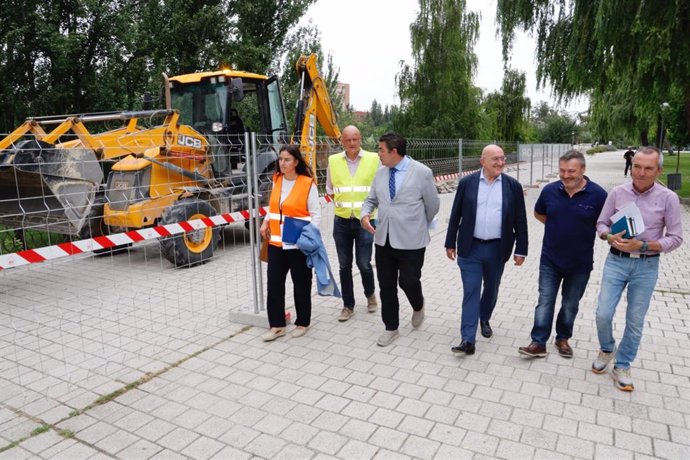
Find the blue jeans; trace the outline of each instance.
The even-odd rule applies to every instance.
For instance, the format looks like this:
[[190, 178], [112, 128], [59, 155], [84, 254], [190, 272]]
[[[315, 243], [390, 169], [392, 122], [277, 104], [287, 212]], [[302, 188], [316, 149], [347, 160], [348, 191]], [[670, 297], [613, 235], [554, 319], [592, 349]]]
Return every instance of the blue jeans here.
[[505, 265], [501, 252], [500, 240], [496, 240], [486, 243], [474, 242], [467, 258], [458, 257], [457, 262], [460, 268], [463, 287], [463, 294], [461, 324], [461, 339], [471, 343], [475, 343], [478, 320], [486, 321], [490, 320], [497, 298], [500, 282]]
[[622, 368], [629, 368], [637, 353], [642, 335], [644, 321], [657, 280], [660, 257], [642, 259], [626, 258], [615, 255], [609, 253], [604, 267], [596, 314], [597, 331], [601, 350], [607, 352], [613, 351], [615, 347], [615, 340], [613, 336], [612, 325], [614, 315], [623, 291], [627, 287], [627, 304], [625, 329], [615, 357], [615, 367]]
[[343, 303], [346, 308], [354, 309], [355, 303], [352, 273], [353, 255], [353, 245], [355, 253], [356, 264], [360, 271], [365, 296], [369, 297], [375, 293], [374, 275], [371, 262], [373, 243], [373, 235], [362, 228], [357, 218], [347, 219], [336, 216], [334, 221], [333, 234], [337, 252]]
[[579, 309], [579, 302], [585, 291], [591, 272], [571, 274], [563, 273], [554, 265], [545, 259], [540, 262], [539, 283], [539, 297], [535, 312], [534, 325], [531, 334], [532, 341], [540, 345], [545, 345], [551, 334], [556, 301], [559, 288], [562, 284], [561, 294], [562, 298], [560, 310], [556, 320], [556, 340], [572, 338], [574, 322]]

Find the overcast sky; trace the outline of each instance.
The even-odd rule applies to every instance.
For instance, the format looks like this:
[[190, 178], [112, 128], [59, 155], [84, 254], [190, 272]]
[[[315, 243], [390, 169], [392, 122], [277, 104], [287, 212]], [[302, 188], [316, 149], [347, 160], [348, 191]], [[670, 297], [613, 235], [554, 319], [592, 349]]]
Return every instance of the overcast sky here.
[[[355, 110], [368, 110], [374, 98], [383, 105], [399, 104], [395, 82], [395, 77], [400, 68], [400, 60], [412, 64], [409, 26], [417, 17], [419, 0], [318, 0], [310, 8], [301, 23], [306, 24], [310, 19], [320, 30], [324, 52], [332, 54], [335, 64], [340, 70], [339, 81], [350, 84], [350, 100]], [[474, 84], [489, 92], [500, 89], [503, 76], [502, 58], [500, 41], [496, 36], [495, 14], [496, 0], [467, 0], [468, 9], [481, 13], [480, 34], [475, 50], [479, 63]], [[535, 40], [528, 35], [519, 34], [514, 45], [511, 67], [525, 72], [527, 79], [527, 95], [534, 102], [543, 100], [554, 106], [554, 101], [547, 90], [537, 91], [535, 73]], [[581, 100], [562, 108], [575, 112], [588, 109], [586, 100]]]

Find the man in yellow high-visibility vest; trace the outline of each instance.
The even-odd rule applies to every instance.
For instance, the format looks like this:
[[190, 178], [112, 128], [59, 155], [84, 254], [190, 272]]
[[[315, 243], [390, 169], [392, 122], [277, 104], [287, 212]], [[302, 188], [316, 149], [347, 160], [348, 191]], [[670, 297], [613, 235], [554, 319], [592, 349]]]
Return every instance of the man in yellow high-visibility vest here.
[[377, 310], [373, 269], [371, 263], [373, 235], [362, 228], [360, 224], [361, 207], [369, 192], [370, 187], [380, 163], [378, 154], [361, 150], [361, 133], [354, 125], [343, 128], [341, 141], [345, 151], [329, 156], [327, 172], [326, 190], [333, 200], [335, 207], [335, 215], [333, 232], [339, 263], [342, 297], [344, 306], [337, 321], [343, 322], [349, 320], [354, 313], [355, 301], [352, 272], [354, 246], [355, 260], [360, 272], [365, 295], [367, 299], [367, 309], [371, 314]]

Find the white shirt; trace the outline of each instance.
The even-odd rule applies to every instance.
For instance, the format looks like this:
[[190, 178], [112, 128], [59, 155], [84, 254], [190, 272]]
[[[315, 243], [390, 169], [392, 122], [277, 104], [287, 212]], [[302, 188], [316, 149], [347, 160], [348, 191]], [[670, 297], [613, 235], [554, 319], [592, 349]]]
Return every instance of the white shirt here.
[[[321, 215], [321, 206], [319, 200], [318, 190], [316, 184], [312, 183], [307, 202], [307, 208], [310, 214], [311, 222], [312, 225], [318, 228], [320, 227]], [[280, 203], [282, 204], [289, 195], [295, 184], [296, 180], [288, 180], [283, 175], [282, 180], [281, 194]], [[283, 243], [283, 250], [296, 249], [298, 247], [294, 244]]]

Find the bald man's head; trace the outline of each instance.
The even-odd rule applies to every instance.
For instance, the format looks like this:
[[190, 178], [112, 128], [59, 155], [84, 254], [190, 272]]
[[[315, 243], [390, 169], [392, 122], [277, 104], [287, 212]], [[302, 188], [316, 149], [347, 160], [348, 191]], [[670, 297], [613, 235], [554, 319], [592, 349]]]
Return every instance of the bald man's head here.
[[502, 173], [505, 166], [505, 155], [503, 149], [497, 145], [491, 144], [485, 147], [482, 151], [480, 162], [483, 168], [484, 176], [490, 180], [492, 180], [497, 177]]
[[342, 130], [341, 137], [341, 143], [345, 149], [346, 153], [349, 158], [354, 159], [359, 153], [361, 149], [361, 135], [359, 130], [356, 126], [348, 125]]

